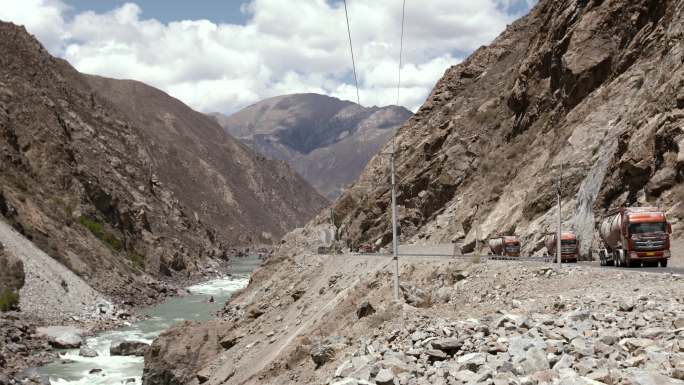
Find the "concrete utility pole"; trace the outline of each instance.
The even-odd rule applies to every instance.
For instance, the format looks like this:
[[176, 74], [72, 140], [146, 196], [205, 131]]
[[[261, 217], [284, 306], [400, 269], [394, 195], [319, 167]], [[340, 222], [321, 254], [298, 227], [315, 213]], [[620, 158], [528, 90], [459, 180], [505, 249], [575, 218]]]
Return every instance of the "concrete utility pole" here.
[[395, 176], [395, 141], [393, 137], [392, 142], [392, 151], [390, 155], [391, 179], [392, 219], [393, 250], [394, 270], [394, 294], [395, 300], [399, 301], [399, 273], [398, 248], [396, 210], [396, 199]]
[[559, 268], [562, 264], [561, 251], [561, 244], [562, 222], [562, 178], [563, 163], [561, 163], [560, 168], [560, 173], [558, 183], [557, 197], [558, 209], [558, 221], [557, 238], [556, 243], [557, 241], [557, 261]]
[[478, 217], [479, 205], [478, 203], [475, 207], [475, 213], [474, 217], [475, 225], [475, 234], [476, 238], [475, 243], [475, 256], [479, 261], [480, 254], [480, 250], [479, 229], [479, 224]]

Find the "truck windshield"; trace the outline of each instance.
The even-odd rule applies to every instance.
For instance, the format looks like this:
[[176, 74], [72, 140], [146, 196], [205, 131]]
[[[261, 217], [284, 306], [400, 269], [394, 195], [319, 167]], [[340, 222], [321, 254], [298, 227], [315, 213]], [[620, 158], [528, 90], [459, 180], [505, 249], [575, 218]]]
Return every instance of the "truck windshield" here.
[[576, 240], [561, 240], [561, 244], [564, 245], [574, 245], [576, 244]]
[[649, 233], [666, 232], [666, 223], [662, 222], [654, 222], [652, 223], [638, 223], [630, 224], [629, 228], [630, 234], [638, 234]]

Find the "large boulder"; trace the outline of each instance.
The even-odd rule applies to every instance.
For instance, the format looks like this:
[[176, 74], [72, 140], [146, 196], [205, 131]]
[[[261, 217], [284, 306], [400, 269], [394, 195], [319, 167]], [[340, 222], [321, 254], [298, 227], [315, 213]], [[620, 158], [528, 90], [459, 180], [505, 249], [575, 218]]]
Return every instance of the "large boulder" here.
[[93, 358], [98, 357], [98, 355], [97, 351], [86, 346], [82, 346], [79, 351], [79, 356], [89, 358]]
[[110, 349], [110, 355], [115, 356], [144, 356], [148, 349], [149, 349], [150, 345], [146, 343], [138, 341], [116, 341], [111, 344]]
[[455, 337], [450, 337], [446, 338], [440, 338], [435, 340], [431, 343], [433, 348], [444, 352], [448, 354], [452, 355], [458, 351], [463, 345], [463, 341]]
[[334, 358], [335, 352], [334, 348], [330, 344], [324, 343], [317, 344], [311, 349], [310, 354], [311, 357], [316, 366], [319, 367], [330, 361]]
[[75, 333], [70, 333], [66, 332], [62, 334], [49, 339], [49, 342], [52, 347], [59, 349], [76, 349], [80, 347], [83, 342], [82, 338], [79, 334]]
[[429, 295], [423, 290], [407, 283], [401, 283], [400, 286], [404, 299], [406, 303], [414, 307], [425, 308], [431, 306], [431, 301]]
[[363, 301], [359, 306], [356, 311], [356, 315], [358, 319], [360, 319], [371, 315], [375, 313], [376, 311], [374, 307], [367, 301]]
[[37, 328], [37, 333], [39, 336], [43, 336], [47, 338], [50, 345], [55, 348], [60, 349], [76, 349], [82, 346], [83, 342], [82, 334], [82, 330], [73, 327], [65, 326], [50, 326], [48, 327], [41, 327]]
[[181, 271], [186, 269], [187, 267], [184, 256], [182, 254], [178, 253], [174, 256], [174, 258], [171, 264], [171, 268], [176, 271]]

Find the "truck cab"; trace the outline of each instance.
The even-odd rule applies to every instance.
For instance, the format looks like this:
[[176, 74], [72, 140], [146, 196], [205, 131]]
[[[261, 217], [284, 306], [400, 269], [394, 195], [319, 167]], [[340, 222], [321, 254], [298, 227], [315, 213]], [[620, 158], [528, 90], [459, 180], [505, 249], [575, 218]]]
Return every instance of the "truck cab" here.
[[654, 207], [631, 207], [620, 209], [613, 214], [603, 219], [599, 229], [600, 235], [603, 242], [603, 248], [599, 252], [599, 257], [602, 265], [633, 266], [640, 266], [645, 263], [659, 263], [661, 267], [666, 267], [670, 256], [670, 242], [671, 226], [668, 222], [664, 211]]
[[520, 257], [521, 245], [517, 237], [513, 236], [504, 236], [504, 255], [511, 257]]
[[577, 237], [573, 234], [569, 235], [563, 234], [561, 237], [561, 256], [562, 262], [577, 262], [578, 258], [578, 249], [579, 247]]
[[[561, 232], [561, 261], [564, 263], [575, 263], [578, 261], [579, 251], [579, 241], [577, 235], [571, 231]], [[548, 233], [545, 240], [545, 243], [547, 251], [547, 256], [551, 258], [556, 258], [557, 238], [557, 233]]]
[[514, 236], [499, 236], [492, 238], [490, 238], [488, 243], [491, 251], [491, 255], [502, 257], [520, 257], [521, 246], [520, 242], [517, 237], [513, 235]]
[[632, 263], [645, 262], [656, 262], [660, 261], [662, 265], [666, 265], [667, 261], [670, 257], [670, 240], [671, 226], [666, 219], [664, 213], [660, 212], [645, 213], [627, 213], [623, 231], [624, 239], [623, 247], [628, 255], [629, 259]]

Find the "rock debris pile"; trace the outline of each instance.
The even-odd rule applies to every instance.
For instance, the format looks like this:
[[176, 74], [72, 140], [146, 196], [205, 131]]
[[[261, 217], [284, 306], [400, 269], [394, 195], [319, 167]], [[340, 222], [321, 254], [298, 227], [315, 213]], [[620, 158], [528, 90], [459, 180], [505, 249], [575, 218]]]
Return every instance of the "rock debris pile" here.
[[10, 384], [10, 379], [9, 374], [13, 373], [20, 369], [30, 366], [37, 366], [48, 362], [56, 356], [51, 352], [47, 341], [37, 335], [35, 326], [12, 315], [6, 315], [0, 318], [0, 385]]
[[600, 293], [583, 296], [555, 297], [535, 311], [527, 311], [523, 306], [510, 313], [499, 312], [477, 318], [455, 319], [418, 315], [409, 317], [401, 326], [376, 332], [375, 336], [359, 339], [349, 357], [338, 366], [331, 381], [335, 385], [374, 384], [414, 385], [431, 384], [493, 384], [497, 385], [528, 384], [630, 384], [684, 384], [684, 303], [666, 298], [667, 293], [654, 294], [629, 291], [621, 293]]

